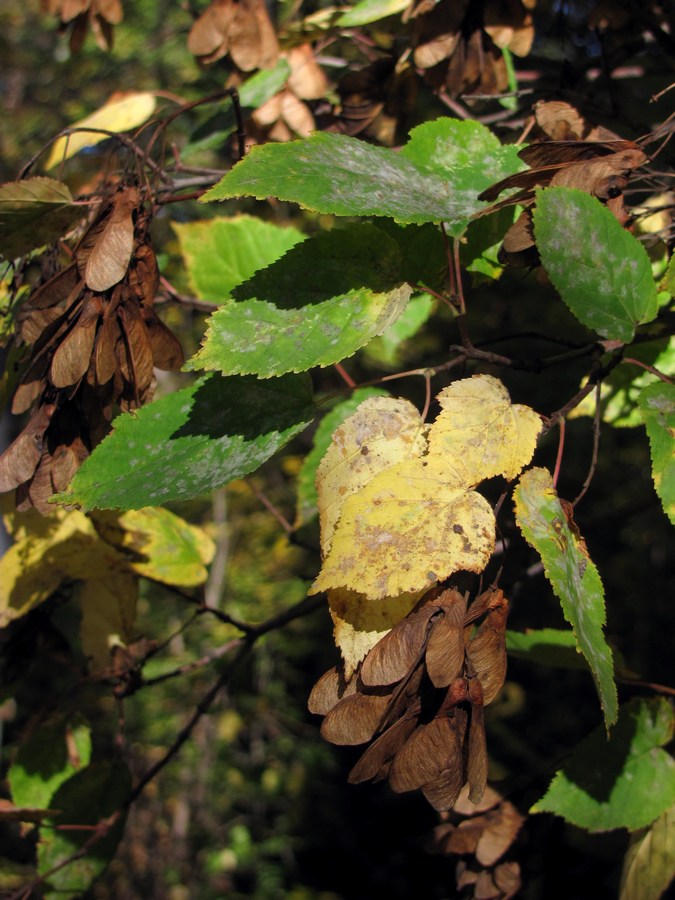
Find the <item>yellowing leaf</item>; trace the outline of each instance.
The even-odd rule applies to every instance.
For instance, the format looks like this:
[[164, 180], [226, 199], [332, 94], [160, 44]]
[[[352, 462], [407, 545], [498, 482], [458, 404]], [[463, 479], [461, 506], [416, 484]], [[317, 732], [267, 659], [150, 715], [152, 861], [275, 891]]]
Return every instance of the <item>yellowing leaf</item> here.
[[675, 806], [672, 806], [647, 828], [632, 833], [625, 858], [621, 879], [619, 900], [659, 900], [664, 894], [673, 879], [675, 871]]
[[78, 511], [60, 511], [52, 517], [30, 516], [15, 516], [8, 519], [10, 530], [14, 531], [16, 541], [0, 561], [0, 627], [25, 614], [48, 597], [65, 580], [87, 579], [94, 577], [106, 577], [111, 568], [124, 567], [124, 560], [115, 550], [102, 542], [87, 517]]
[[211, 561], [215, 552], [215, 544], [204, 530], [188, 523], [178, 516], [163, 508], [152, 507], [139, 510], [131, 510], [119, 515], [119, 523], [124, 530], [122, 541], [123, 546], [143, 556], [144, 560], [131, 562], [130, 567], [135, 573], [169, 584], [190, 587], [204, 583], [208, 575], [206, 567]]
[[377, 474], [403, 460], [421, 455], [426, 449], [425, 429], [417, 409], [408, 401], [387, 397], [373, 397], [365, 400], [334, 432], [331, 443], [317, 470], [318, 507], [320, 516], [322, 550], [325, 556], [330, 549], [334, 531], [345, 500], [362, 488]]
[[344, 504], [331, 548], [310, 593], [341, 587], [363, 592], [372, 600], [430, 587], [461, 569], [480, 573], [485, 567], [494, 548], [495, 521], [491, 508], [483, 497], [466, 487], [463, 471], [441, 456], [429, 456], [423, 459], [409, 459], [390, 467], [373, 478], [356, 494], [349, 496]]
[[458, 380], [440, 392], [437, 398], [443, 408], [429, 432], [429, 453], [442, 455], [464, 466], [466, 470], [466, 483], [473, 486], [482, 480], [501, 474], [508, 480], [514, 479], [526, 464], [531, 460], [542, 425], [540, 416], [527, 406], [511, 404], [509, 394], [500, 380], [488, 375], [477, 375], [470, 378]]
[[329, 609], [334, 623], [334, 634], [335, 642], [343, 658], [345, 679], [349, 680], [359, 664], [376, 643], [407, 615], [420, 598], [422, 592], [406, 593], [376, 601], [369, 600], [366, 595], [350, 590], [339, 588], [328, 592]]
[[[123, 96], [113, 95], [106, 104], [90, 115], [74, 123], [70, 127], [80, 129], [93, 128], [115, 133], [127, 131], [140, 125], [153, 115], [157, 102], [154, 93], [146, 92], [130, 92]], [[70, 135], [64, 136], [56, 140], [45, 165], [45, 169], [50, 169], [64, 160], [70, 158], [86, 147], [94, 146], [109, 136], [96, 131], [78, 131]]]
[[81, 584], [77, 593], [82, 615], [80, 627], [80, 634], [83, 650], [90, 663], [90, 671], [106, 670], [111, 664], [111, 651], [117, 646], [123, 646], [131, 640], [138, 594], [138, 579], [131, 574], [117, 573], [104, 578], [97, 578], [86, 581]]

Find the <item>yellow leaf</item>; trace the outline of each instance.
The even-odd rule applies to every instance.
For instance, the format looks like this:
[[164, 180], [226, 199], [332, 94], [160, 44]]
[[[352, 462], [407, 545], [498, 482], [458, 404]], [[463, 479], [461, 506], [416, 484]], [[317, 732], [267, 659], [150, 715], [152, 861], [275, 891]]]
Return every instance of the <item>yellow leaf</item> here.
[[620, 887], [619, 900], [659, 900], [664, 894], [673, 879], [675, 871], [675, 805], [667, 810], [647, 828], [632, 833], [624, 861]]
[[[115, 94], [105, 104], [92, 114], [74, 123], [69, 127], [81, 129], [92, 128], [116, 133], [127, 131], [141, 125], [153, 114], [157, 102], [154, 93], [147, 92], [131, 92], [122, 96]], [[70, 158], [86, 147], [91, 147], [106, 139], [108, 135], [93, 131], [78, 131], [74, 133], [57, 139], [53, 145], [45, 166], [47, 170], [65, 160]]]
[[60, 511], [53, 516], [43, 517], [31, 510], [32, 514], [17, 514], [4, 518], [16, 541], [0, 561], [0, 627], [4, 627], [12, 620], [26, 614], [31, 609], [48, 598], [63, 581], [105, 576], [111, 567], [118, 567], [124, 564], [118, 553], [101, 541], [88, 518], [78, 511]]
[[328, 592], [329, 609], [334, 623], [334, 634], [335, 642], [341, 653], [344, 664], [344, 677], [348, 682], [359, 664], [376, 643], [407, 615], [421, 597], [422, 592], [407, 593], [377, 601], [369, 600], [366, 595], [350, 590], [339, 588]]
[[377, 474], [403, 460], [421, 455], [426, 449], [425, 427], [416, 408], [408, 401], [387, 397], [375, 397], [366, 399], [334, 432], [331, 443], [317, 470], [318, 507], [320, 518], [322, 551], [326, 555], [330, 548], [334, 531], [344, 503], [349, 496], [357, 492]]
[[117, 646], [123, 646], [130, 641], [135, 617], [138, 588], [138, 580], [134, 575], [120, 572], [101, 578], [96, 578], [83, 582], [79, 587], [77, 594], [82, 614], [80, 626], [80, 635], [84, 654], [88, 658], [90, 671], [98, 671], [108, 669], [111, 664], [111, 651]]
[[310, 593], [341, 587], [363, 592], [372, 600], [427, 588], [460, 570], [479, 572], [485, 567], [494, 548], [495, 521], [491, 508], [484, 498], [467, 487], [463, 469], [441, 456], [429, 456], [423, 459], [405, 460], [379, 473], [359, 491], [346, 498], [330, 550]]
[[189, 524], [185, 520], [165, 509], [152, 507], [139, 510], [132, 510], [119, 515], [119, 523], [123, 529], [122, 546], [132, 550], [144, 557], [142, 561], [130, 562], [130, 568], [138, 574], [169, 584], [190, 587], [204, 583], [209, 575], [206, 566], [212, 561], [215, 551], [215, 544], [203, 529]]
[[429, 455], [438, 454], [466, 467], [466, 485], [474, 485], [485, 479], [501, 474], [508, 480], [515, 478], [525, 465], [531, 460], [542, 425], [541, 417], [528, 406], [511, 404], [509, 394], [501, 381], [489, 375], [478, 375], [452, 383], [438, 394], [437, 399], [443, 408], [429, 432]]

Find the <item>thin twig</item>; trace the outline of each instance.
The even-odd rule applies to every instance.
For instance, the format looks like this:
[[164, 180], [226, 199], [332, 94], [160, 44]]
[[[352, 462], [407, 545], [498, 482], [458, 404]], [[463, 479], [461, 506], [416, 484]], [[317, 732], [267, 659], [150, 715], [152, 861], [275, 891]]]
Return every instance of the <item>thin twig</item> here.
[[597, 381], [596, 388], [595, 407], [593, 431], [593, 448], [591, 462], [587, 476], [577, 497], [573, 500], [571, 505], [574, 508], [584, 496], [588, 490], [597, 467], [601, 427], [601, 382]]

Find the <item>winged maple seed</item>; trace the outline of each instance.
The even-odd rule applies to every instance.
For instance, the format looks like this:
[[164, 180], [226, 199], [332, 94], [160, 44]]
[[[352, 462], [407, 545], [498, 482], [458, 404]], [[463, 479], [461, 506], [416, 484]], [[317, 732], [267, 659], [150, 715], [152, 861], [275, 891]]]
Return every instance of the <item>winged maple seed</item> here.
[[405, 18], [414, 19], [412, 38], [415, 65], [425, 71], [425, 78], [429, 84], [453, 97], [468, 93], [499, 94], [508, 88], [508, 75], [502, 50], [507, 49], [518, 56], [525, 56], [530, 50], [534, 36], [533, 20], [530, 11], [536, 6], [536, 0], [487, 0], [481, 4], [465, 0], [441, 0], [437, 3], [427, 0], [419, 0], [408, 9]]
[[274, 28], [263, 0], [213, 0], [193, 25], [188, 40], [188, 49], [204, 63], [214, 62], [229, 53], [232, 60], [242, 71], [273, 67], [279, 56], [279, 46]]
[[503, 857], [512, 846], [526, 820], [513, 805], [492, 788], [488, 787], [480, 803], [475, 805], [470, 801], [467, 789], [463, 789], [450, 815], [452, 820], [436, 827], [428, 848], [432, 853], [454, 855], [465, 857], [456, 869], [457, 890], [462, 892], [462, 896], [508, 900], [517, 894], [521, 887], [520, 866], [516, 861], [503, 861]]
[[81, 49], [89, 27], [99, 47], [104, 50], [110, 50], [113, 43], [113, 26], [119, 24], [123, 18], [123, 10], [121, 0], [41, 0], [42, 10], [58, 18], [62, 30], [70, 29], [70, 48], [72, 53], [76, 53]]
[[323, 737], [335, 744], [356, 745], [372, 741], [348, 776], [351, 783], [388, 778], [393, 791], [402, 792], [419, 789], [436, 810], [451, 809], [465, 783], [473, 803], [479, 803], [487, 786], [487, 761], [483, 707], [494, 699], [504, 681], [506, 670], [505, 631], [508, 603], [500, 589], [492, 588], [478, 596], [467, 609], [467, 598], [456, 589], [434, 589], [372, 648], [352, 678], [347, 681], [337, 667], [325, 673], [314, 686], [308, 703], [311, 712], [325, 716], [321, 730]]
[[12, 413], [21, 414], [36, 406], [24, 430], [0, 457], [0, 493], [16, 488], [18, 509], [34, 506], [45, 514], [51, 510], [48, 500], [53, 493], [65, 489], [83, 460], [108, 432], [114, 409], [131, 410], [150, 400], [154, 389], [153, 368], [178, 369], [184, 360], [180, 343], [154, 312], [153, 304], [158, 282], [158, 268], [148, 234], [149, 215], [143, 208], [136, 187], [121, 188], [100, 210], [75, 250], [74, 261], [35, 290], [19, 315], [19, 339], [33, 346], [26, 368], [12, 399]]
[[497, 202], [481, 214], [487, 214], [517, 203], [525, 208], [506, 234], [498, 255], [500, 262], [517, 267], [532, 267], [540, 264], [532, 224], [536, 188], [553, 186], [577, 188], [597, 197], [614, 215], [623, 226], [629, 221], [629, 214], [624, 205], [624, 190], [633, 171], [649, 160], [637, 143], [622, 139], [606, 128], [590, 126], [573, 106], [560, 100], [535, 104], [535, 120], [545, 139], [523, 149], [518, 155], [531, 169], [509, 176], [482, 192], [479, 199], [493, 202], [504, 190], [515, 189], [507, 198]]

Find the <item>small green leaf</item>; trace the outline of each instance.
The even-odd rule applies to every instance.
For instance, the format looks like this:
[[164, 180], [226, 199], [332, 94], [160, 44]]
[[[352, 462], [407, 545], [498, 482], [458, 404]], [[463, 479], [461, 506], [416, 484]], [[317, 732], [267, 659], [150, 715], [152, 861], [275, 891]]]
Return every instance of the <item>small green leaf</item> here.
[[470, 223], [460, 245], [460, 259], [462, 264], [472, 275], [472, 283], [478, 284], [486, 280], [490, 281], [499, 278], [504, 270], [504, 266], [498, 261], [498, 252], [505, 234], [514, 221], [514, 207], [506, 207], [487, 216], [481, 216]]
[[234, 292], [236, 300], [225, 304], [211, 318], [204, 345], [185, 368], [215, 370], [230, 374], [257, 374], [262, 377], [277, 376], [286, 372], [305, 371], [315, 366], [326, 366], [350, 356], [374, 336], [381, 333], [401, 314], [410, 296], [410, 288], [402, 283], [398, 245], [380, 229], [368, 224], [355, 224], [345, 228], [319, 233], [290, 251], [276, 263], [265, 269]]
[[675, 760], [661, 748], [673, 738], [673, 711], [667, 700], [658, 698], [651, 700], [632, 700], [621, 707], [619, 718], [609, 741], [602, 727], [597, 728], [575, 748], [565, 764], [556, 774], [546, 794], [532, 808], [531, 812], [551, 812], [561, 816], [573, 824], [592, 832], [626, 828], [634, 830], [647, 826], [672, 806], [675, 799]]
[[605, 639], [603, 628], [606, 619], [603, 587], [596, 567], [589, 558], [580, 540], [569, 527], [550, 474], [545, 468], [533, 468], [523, 474], [514, 492], [517, 524], [528, 542], [541, 556], [546, 575], [560, 601], [564, 617], [572, 626], [580, 649], [589, 664], [599, 694], [607, 729], [617, 720], [617, 695], [613, 672], [612, 652]]
[[477, 194], [496, 182], [527, 167], [517, 154], [521, 147], [514, 145], [502, 145], [497, 137], [487, 128], [478, 122], [443, 117], [418, 126], [411, 131], [409, 140], [400, 153], [417, 165], [452, 180], [455, 189]]
[[[121, 808], [131, 789], [131, 777], [128, 767], [120, 761], [105, 761], [92, 764], [66, 781], [54, 796], [54, 807], [61, 811], [55, 822], [58, 826], [71, 825], [95, 825]], [[80, 897], [104, 869], [113, 857], [122, 835], [125, 815], [121, 814], [108, 833], [89, 848], [86, 854], [46, 877], [44, 895], [47, 900]], [[93, 829], [54, 829], [42, 828], [38, 848], [38, 874], [45, 874], [78, 851], [92, 835]]]
[[659, 900], [665, 893], [675, 875], [675, 805], [673, 805], [648, 827], [632, 834], [624, 862], [621, 878], [619, 900]]
[[60, 502], [78, 505], [85, 509], [100, 508], [135, 509], [198, 496], [255, 470], [308, 424], [314, 416], [310, 381], [307, 376], [289, 375], [273, 381], [259, 381], [252, 377], [224, 377], [211, 375], [200, 379], [188, 387], [154, 401], [133, 414], [123, 414], [116, 419], [114, 430], [95, 450], [78, 471], [68, 491], [58, 497]]
[[675, 256], [671, 256], [664, 275], [660, 285], [660, 289], [668, 293], [672, 296], [675, 296]]
[[318, 132], [303, 140], [281, 143], [269, 143], [257, 146], [200, 199], [203, 203], [248, 195], [261, 199], [272, 197], [294, 202], [317, 212], [351, 216], [387, 216], [401, 223], [445, 222], [451, 235], [461, 235], [469, 218], [485, 205], [476, 199], [476, 190], [457, 188], [453, 180], [420, 167], [400, 153], [367, 144], [357, 139], [337, 134]]
[[85, 209], [75, 204], [68, 186], [63, 183], [47, 177], [36, 177], [0, 185], [0, 255], [10, 260], [26, 254], [33, 250], [56, 241], [84, 216]]
[[229, 298], [234, 288], [251, 277], [255, 272], [271, 264], [294, 246], [304, 240], [305, 236], [294, 227], [281, 227], [252, 216], [242, 215], [231, 218], [221, 217], [187, 223], [171, 223], [178, 236], [190, 286], [197, 298], [218, 304]]
[[317, 491], [315, 481], [317, 469], [331, 442], [332, 435], [338, 426], [355, 411], [366, 398], [376, 396], [387, 396], [387, 391], [377, 388], [358, 389], [346, 400], [337, 405], [323, 417], [314, 435], [312, 448], [303, 461], [298, 477], [298, 492], [296, 528], [308, 521], [317, 514]]
[[337, 22], [338, 27], [355, 27], [377, 21], [388, 16], [402, 12], [410, 5], [409, 0], [362, 0], [340, 17]]
[[553, 284], [565, 303], [580, 322], [606, 338], [627, 343], [631, 341], [639, 324], [651, 321], [658, 312], [657, 293], [648, 255], [642, 246], [595, 197], [578, 189], [555, 187], [537, 191], [536, 207], [533, 218], [537, 245], [544, 266]]
[[581, 669], [587, 670], [588, 666], [578, 649], [577, 641], [573, 631], [560, 629], [546, 628], [542, 629], [529, 629], [525, 632], [506, 631], [506, 646], [508, 653], [515, 657], [524, 659], [539, 664], [576, 670]]
[[638, 397], [638, 403], [650, 442], [652, 465], [652, 475], [656, 491], [671, 522], [675, 525], [675, 385], [660, 381], [645, 388]]
[[39, 725], [25, 743], [21, 744], [8, 773], [8, 777], [12, 798], [16, 806], [40, 808], [48, 807], [57, 789], [80, 769], [88, 765], [91, 753], [90, 727], [79, 719], [71, 722], [60, 716], [57, 720]]

